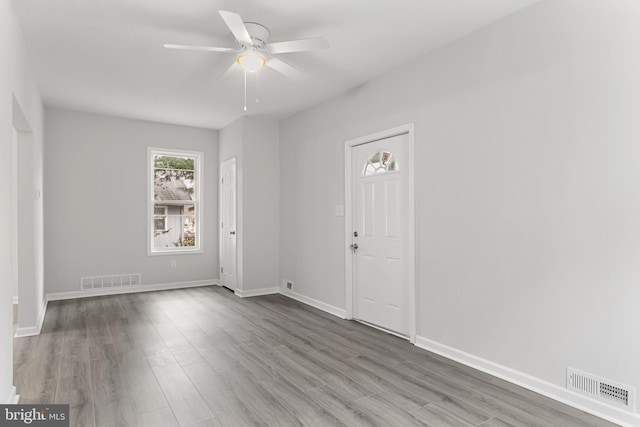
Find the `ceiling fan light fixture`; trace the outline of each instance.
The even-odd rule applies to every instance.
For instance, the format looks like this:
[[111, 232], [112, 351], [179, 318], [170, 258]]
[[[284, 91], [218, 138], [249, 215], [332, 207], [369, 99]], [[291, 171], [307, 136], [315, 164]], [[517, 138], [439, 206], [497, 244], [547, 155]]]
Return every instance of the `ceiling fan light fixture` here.
[[258, 53], [254, 51], [247, 51], [249, 52], [244, 52], [237, 57], [237, 61], [241, 68], [248, 72], [257, 72], [265, 65], [266, 61], [264, 57]]

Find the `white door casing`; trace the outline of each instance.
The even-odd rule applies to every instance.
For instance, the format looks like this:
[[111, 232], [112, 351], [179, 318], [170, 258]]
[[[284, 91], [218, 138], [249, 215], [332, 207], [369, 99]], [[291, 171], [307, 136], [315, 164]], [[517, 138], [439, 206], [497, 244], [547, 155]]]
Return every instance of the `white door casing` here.
[[220, 229], [220, 281], [221, 285], [235, 291], [237, 284], [237, 206], [236, 162], [235, 158], [224, 162], [221, 166], [220, 191], [220, 216], [221, 220]]
[[12, 190], [11, 204], [12, 208], [11, 212], [12, 226], [12, 284], [13, 300], [15, 305], [19, 295], [18, 276], [18, 220], [19, 216], [18, 203], [18, 131], [12, 125]]
[[[349, 141], [345, 144], [346, 173], [346, 213], [345, 238], [347, 249], [345, 258], [347, 266], [347, 291], [346, 300], [347, 316], [384, 329], [415, 341], [415, 258], [413, 176], [413, 124], [397, 128]], [[391, 153], [397, 170], [386, 170], [382, 173], [365, 174], [365, 168], [371, 156], [381, 152]], [[354, 251], [351, 245], [358, 245]]]

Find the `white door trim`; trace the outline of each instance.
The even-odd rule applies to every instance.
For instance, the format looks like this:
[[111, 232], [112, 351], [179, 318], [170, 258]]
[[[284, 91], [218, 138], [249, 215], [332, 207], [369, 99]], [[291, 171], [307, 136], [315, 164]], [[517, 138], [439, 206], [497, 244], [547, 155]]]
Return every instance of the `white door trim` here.
[[[218, 203], [219, 211], [218, 222], [219, 250], [219, 265], [218, 272], [219, 278], [218, 282], [220, 286], [223, 286], [222, 281], [222, 274], [219, 268], [222, 266], [223, 256], [223, 242], [224, 236], [221, 232], [222, 227], [223, 209], [224, 206], [223, 201], [223, 183], [222, 185], [223, 171], [224, 167], [230, 164], [236, 164], [236, 175], [234, 180], [236, 201], [235, 217], [236, 231], [238, 228], [237, 219], [238, 221], [238, 213], [237, 209], [238, 205], [237, 200], [238, 195], [237, 172], [237, 164], [236, 157], [233, 157], [221, 163], [220, 163], [218, 180], [219, 188], [219, 205]], [[236, 279], [236, 283], [234, 291], [240, 288], [239, 284], [237, 271], [238, 267], [238, 250], [237, 239], [236, 241], [236, 260], [234, 276]]]
[[416, 261], [415, 250], [415, 198], [414, 193], [415, 173], [414, 150], [414, 123], [409, 123], [404, 125], [345, 141], [345, 238], [344, 242], [345, 252], [345, 281], [346, 285], [345, 306], [347, 319], [353, 319], [354, 305], [353, 292], [353, 258], [350, 246], [353, 234], [352, 165], [352, 148], [359, 145], [404, 134], [408, 134], [408, 156], [410, 164], [409, 185], [409, 222], [408, 226], [409, 238], [409, 257], [408, 262], [409, 270], [408, 274], [410, 302], [409, 306], [410, 328], [409, 338], [411, 343], [415, 343], [416, 337], [416, 306], [417, 300], [415, 278]]

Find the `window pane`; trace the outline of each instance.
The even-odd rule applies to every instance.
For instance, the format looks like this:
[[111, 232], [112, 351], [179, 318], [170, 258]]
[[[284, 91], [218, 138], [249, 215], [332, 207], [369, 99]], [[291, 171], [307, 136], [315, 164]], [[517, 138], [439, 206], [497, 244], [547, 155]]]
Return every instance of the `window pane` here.
[[188, 214], [188, 210], [183, 217], [183, 229], [182, 246], [189, 247], [196, 247], [196, 217], [194, 213]]
[[167, 206], [154, 206], [154, 231], [158, 232], [159, 231], [166, 231], [166, 222]]
[[363, 175], [381, 174], [389, 172], [398, 170], [398, 165], [392, 153], [388, 151], [380, 151], [372, 154], [365, 165]]
[[166, 217], [156, 217], [154, 220], [155, 227], [154, 228], [155, 231], [165, 231], [166, 221]]
[[391, 157], [391, 153], [389, 152], [383, 151], [381, 154], [381, 164], [385, 167], [388, 163]]
[[170, 180], [174, 180], [183, 181], [193, 187], [194, 179], [194, 171], [177, 170], [163, 169], [155, 169], [154, 172], [156, 180], [166, 181]]
[[177, 171], [155, 170], [154, 191], [154, 200], [194, 200], [195, 187], [194, 184], [194, 171]]
[[159, 169], [189, 170], [193, 171], [195, 163], [194, 161], [195, 159], [190, 157], [172, 156], [167, 156], [155, 155], [154, 158], [154, 168]]
[[367, 162], [366, 167], [365, 165], [364, 175], [369, 175], [375, 173], [375, 169], [371, 163]]
[[194, 200], [194, 194], [195, 158], [184, 156], [174, 156], [154, 155], [154, 200]]
[[167, 206], [167, 210], [168, 214], [164, 217], [165, 226], [161, 231], [157, 230], [154, 234], [154, 249], [174, 249], [184, 247], [196, 247], [196, 222], [195, 205], [190, 205], [173, 205]]

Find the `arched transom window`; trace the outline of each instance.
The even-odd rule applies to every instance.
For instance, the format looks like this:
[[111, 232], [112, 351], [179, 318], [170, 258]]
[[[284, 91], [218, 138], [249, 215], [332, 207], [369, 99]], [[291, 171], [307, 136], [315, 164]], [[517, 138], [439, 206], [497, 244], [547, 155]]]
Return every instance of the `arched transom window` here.
[[376, 152], [371, 155], [364, 166], [363, 173], [364, 176], [369, 175], [382, 174], [399, 170], [398, 169], [398, 165], [396, 160], [391, 152], [382, 150], [383, 151]]

